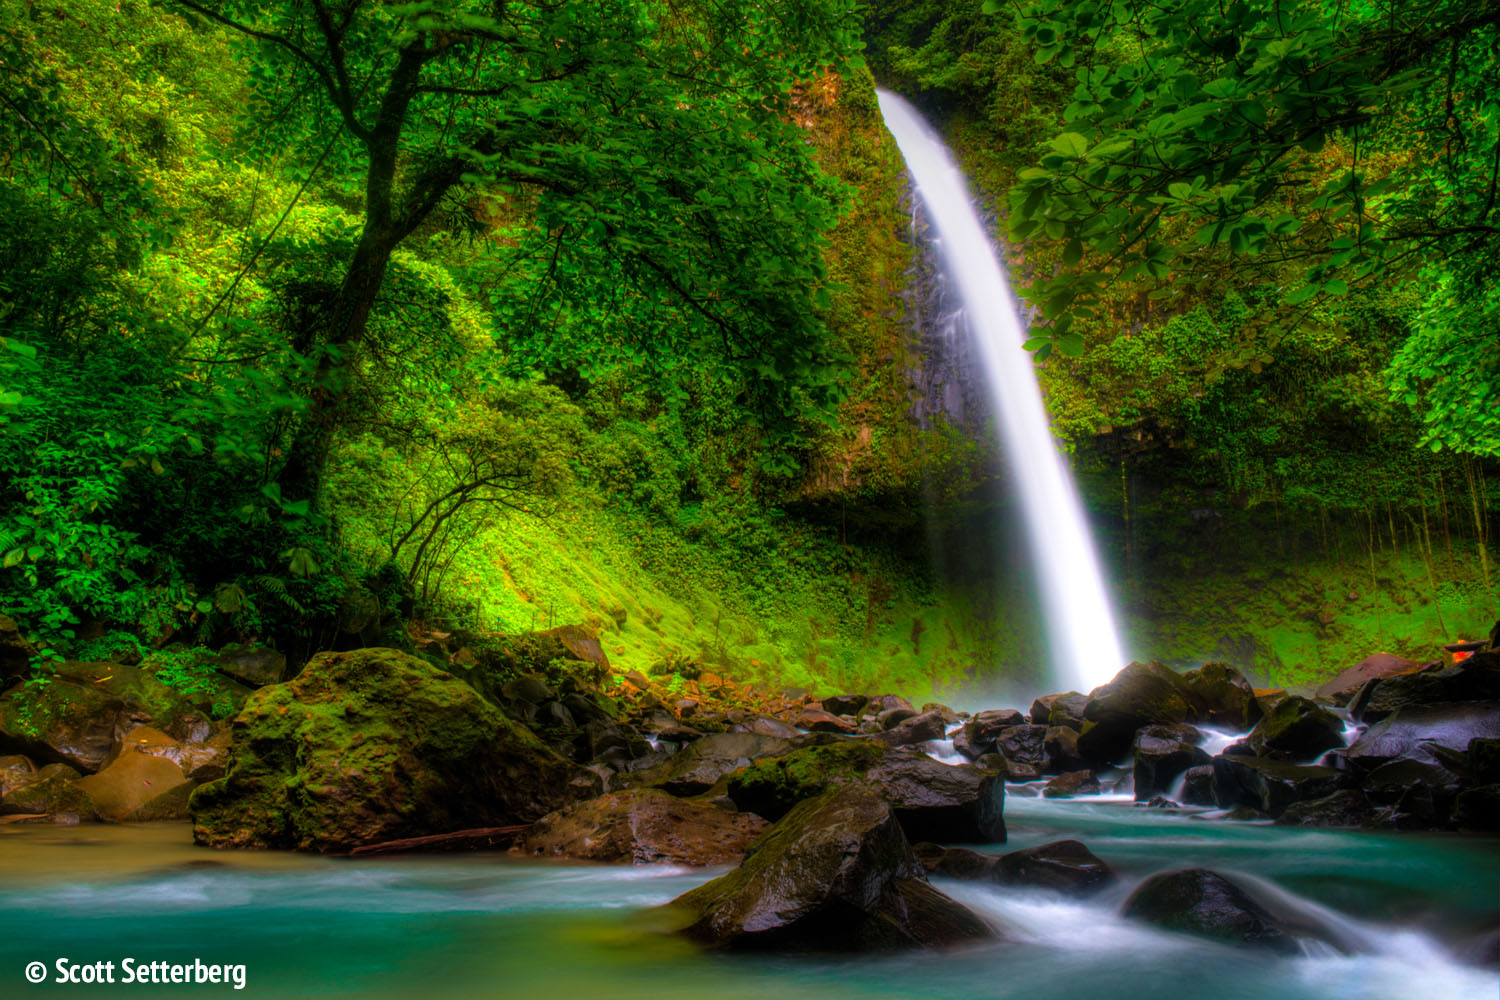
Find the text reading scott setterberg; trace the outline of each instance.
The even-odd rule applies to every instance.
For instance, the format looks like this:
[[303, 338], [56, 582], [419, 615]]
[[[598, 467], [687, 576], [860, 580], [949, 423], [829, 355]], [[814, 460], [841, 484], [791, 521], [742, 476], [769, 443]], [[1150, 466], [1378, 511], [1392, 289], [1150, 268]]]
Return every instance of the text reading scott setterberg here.
[[[128, 984], [225, 984], [237, 990], [245, 989], [248, 968], [244, 965], [226, 965], [205, 963], [195, 957], [191, 963], [145, 962], [126, 957], [117, 964], [114, 960], [79, 963], [64, 957], [54, 960], [54, 983], [95, 984], [121, 983]], [[43, 983], [50, 972], [43, 962], [31, 962], [26, 969], [26, 978], [33, 983]]]

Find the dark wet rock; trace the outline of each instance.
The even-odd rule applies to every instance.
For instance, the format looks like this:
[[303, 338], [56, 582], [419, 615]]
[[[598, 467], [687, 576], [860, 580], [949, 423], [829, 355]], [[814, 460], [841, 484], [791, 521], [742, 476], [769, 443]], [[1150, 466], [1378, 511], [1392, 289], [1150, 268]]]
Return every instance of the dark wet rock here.
[[1054, 798], [1062, 798], [1080, 795], [1098, 795], [1102, 789], [1097, 778], [1091, 770], [1079, 770], [1054, 776], [1042, 790], [1043, 797]]
[[1461, 830], [1493, 832], [1500, 829], [1500, 784], [1488, 784], [1461, 790], [1454, 799], [1451, 815], [1452, 825]]
[[617, 714], [599, 702], [596, 696], [575, 692], [564, 695], [561, 702], [579, 726], [585, 726], [595, 723], [615, 723]]
[[880, 713], [897, 708], [912, 709], [916, 708], [908, 700], [898, 695], [887, 694], [871, 697], [863, 710], [863, 714], [878, 717]]
[[1114, 873], [1106, 863], [1090, 852], [1084, 844], [1075, 840], [1061, 840], [1005, 854], [1000, 857], [995, 878], [1003, 884], [1047, 888], [1074, 895], [1092, 894], [1107, 886], [1114, 878]]
[[1297, 761], [1311, 761], [1326, 751], [1343, 746], [1343, 721], [1309, 699], [1294, 695], [1289, 695], [1276, 703], [1257, 724], [1246, 738], [1245, 743], [1259, 756], [1274, 756]]
[[876, 718], [882, 730], [889, 730], [919, 714], [914, 708], [894, 708], [879, 713]]
[[261, 646], [242, 646], [238, 644], [230, 644], [219, 651], [212, 661], [222, 673], [247, 686], [253, 688], [280, 682], [284, 677], [287, 666], [287, 657], [276, 650]]
[[824, 710], [834, 715], [841, 715], [858, 716], [869, 701], [869, 697], [861, 694], [843, 694], [824, 698], [820, 704]]
[[1300, 954], [1300, 946], [1288, 927], [1240, 886], [1221, 875], [1206, 869], [1194, 868], [1159, 874], [1146, 879], [1128, 898], [1122, 910], [1126, 917], [1145, 921], [1168, 930], [1188, 933], [1229, 943], [1259, 947], [1289, 955]]
[[924, 842], [913, 845], [913, 852], [928, 875], [965, 880], [986, 881], [993, 880], [998, 861], [996, 856], [965, 848], [944, 847], [930, 842]]
[[746, 721], [729, 726], [728, 732], [742, 732], [782, 739], [793, 739], [801, 735], [801, 730], [789, 723], [767, 716], [758, 715]]
[[1036, 725], [1016, 725], [1001, 730], [995, 738], [995, 750], [1011, 762], [1028, 764], [1039, 767], [1045, 767], [1048, 763], [1049, 759], [1045, 746], [1046, 726]]
[[995, 741], [1001, 732], [1008, 728], [1025, 723], [1025, 719], [1018, 711], [1007, 710], [987, 710], [980, 712], [964, 723], [954, 736], [955, 750], [975, 760], [984, 754], [996, 752]]
[[1146, 725], [1179, 723], [1192, 720], [1195, 716], [1188, 689], [1178, 674], [1158, 662], [1132, 663], [1119, 672], [1111, 682], [1096, 689], [1091, 693], [1085, 712], [1085, 723], [1079, 739], [1079, 751], [1089, 760], [1100, 763], [1114, 763], [1123, 759], [1130, 751], [1136, 730]]
[[1213, 759], [1213, 786], [1216, 803], [1222, 808], [1247, 807], [1272, 817], [1278, 816], [1293, 802], [1322, 798], [1352, 783], [1349, 775], [1331, 768], [1313, 765], [1302, 765], [1264, 758], [1221, 755]]
[[198, 788], [190, 802], [196, 843], [223, 847], [279, 847], [340, 853], [361, 845], [465, 829], [525, 823], [598, 790], [598, 776], [567, 762], [461, 681], [425, 661], [393, 650], [379, 648], [316, 655], [293, 680], [257, 690], [235, 720], [226, 776]]
[[746, 733], [715, 733], [698, 739], [667, 760], [650, 768], [619, 777], [617, 787], [657, 787], [671, 794], [682, 797], [697, 795], [710, 789], [723, 777], [748, 766], [760, 759], [780, 756], [795, 748], [797, 741]]
[[1043, 740], [1043, 746], [1047, 757], [1045, 769], [1050, 772], [1063, 773], [1087, 768], [1088, 762], [1078, 750], [1079, 732], [1075, 729], [1063, 726], [1051, 726], [1046, 729]]
[[799, 750], [783, 757], [760, 761], [729, 780], [728, 793], [737, 806], [776, 821], [800, 802], [818, 795], [831, 787], [857, 783], [872, 788], [889, 800], [911, 841], [1003, 843], [1006, 835], [1003, 817], [1004, 777], [971, 765], [946, 765], [922, 753], [900, 748], [888, 749], [873, 741], [852, 741]]
[[31, 671], [31, 664], [38, 655], [38, 651], [21, 633], [15, 621], [8, 616], [0, 615], [0, 688], [4, 687], [7, 679], [28, 676]]
[[36, 771], [31, 780], [13, 789], [0, 799], [0, 814], [50, 815], [54, 814], [73, 813], [86, 820], [93, 820], [97, 816], [93, 803], [85, 792], [77, 787], [78, 771], [64, 764], [53, 763], [45, 766]]
[[1405, 706], [1368, 728], [1343, 753], [1344, 759], [1357, 769], [1369, 771], [1387, 762], [1399, 759], [1413, 759], [1428, 762], [1440, 762], [1433, 749], [1440, 748], [1453, 752], [1467, 752], [1472, 740], [1500, 738], [1500, 701]]
[[1195, 710], [1196, 721], [1207, 726], [1240, 732], [1251, 728], [1261, 719], [1262, 711], [1251, 684], [1236, 668], [1224, 663], [1209, 663], [1180, 675]]
[[1360, 789], [1349, 788], [1340, 790], [1324, 797], [1290, 804], [1275, 821], [1278, 826], [1345, 828], [1366, 828], [1381, 825], [1381, 817], [1377, 809]]
[[1417, 672], [1427, 665], [1419, 661], [1408, 660], [1385, 653], [1379, 653], [1366, 658], [1359, 663], [1344, 670], [1316, 690], [1315, 697], [1341, 707], [1346, 706], [1362, 687], [1369, 682]]
[[532, 675], [522, 675], [506, 681], [500, 686], [502, 700], [512, 703], [522, 703], [538, 706], [558, 699], [556, 692], [540, 678]]
[[1043, 775], [1042, 768], [1037, 765], [1016, 761], [1012, 761], [1002, 756], [1001, 759], [1004, 763], [1002, 771], [1010, 782], [1027, 782], [1039, 780]]
[[872, 739], [892, 747], [906, 746], [944, 738], [946, 727], [940, 714], [936, 711], [915, 715], [908, 718], [891, 728], [875, 734]]
[[795, 726], [802, 730], [840, 734], [852, 734], [855, 730], [854, 724], [820, 708], [809, 706], [802, 710], [795, 720]]
[[1213, 787], [1213, 778], [1214, 770], [1211, 763], [1189, 768], [1185, 775], [1182, 799], [1184, 804], [1198, 806], [1212, 806], [1217, 804]]
[[923, 704], [920, 709], [920, 713], [937, 712], [943, 720], [946, 726], [953, 726], [961, 721], [960, 716], [950, 707], [941, 703], [929, 702]]
[[710, 947], [862, 952], [945, 946], [992, 937], [992, 931], [979, 918], [926, 883], [924, 870], [913, 854], [888, 803], [870, 790], [844, 785], [798, 805], [758, 842], [754, 851], [735, 871], [679, 896], [670, 906], [683, 922], [679, 933]]
[[1087, 696], [1076, 692], [1068, 692], [1043, 695], [1034, 700], [1029, 712], [1029, 721], [1034, 724], [1043, 725], [1051, 725], [1051, 714], [1054, 707], [1060, 699], [1072, 699], [1078, 706], [1077, 715], [1081, 722], [1082, 713], [1087, 703]]
[[37, 769], [34, 763], [25, 755], [0, 755], [0, 799], [13, 789], [34, 780]]
[[695, 800], [678, 798], [656, 789], [634, 789], [611, 793], [565, 807], [536, 821], [518, 846], [522, 853], [605, 862], [668, 863], [700, 866], [739, 863], [750, 843], [769, 826], [764, 819], [749, 813], [734, 812]]
[[1057, 697], [1052, 703], [1046, 722], [1047, 726], [1065, 727], [1080, 731], [1084, 726], [1086, 712], [1089, 700], [1089, 695], [1073, 692], [1069, 692]]
[[1350, 706], [1350, 712], [1357, 720], [1367, 723], [1378, 722], [1401, 708], [1465, 701], [1500, 701], [1500, 652], [1486, 650], [1451, 666], [1396, 676], [1371, 682], [1361, 689]]
[[1438, 793], [1450, 802], [1462, 782], [1460, 777], [1441, 765], [1428, 761], [1409, 758], [1402, 758], [1385, 762], [1362, 778], [1361, 786], [1370, 799], [1380, 805], [1397, 805], [1414, 787], [1421, 786]]
[[1178, 777], [1192, 767], [1210, 764], [1212, 758], [1197, 745], [1203, 735], [1189, 724], [1146, 726], [1136, 732], [1134, 750], [1134, 796], [1137, 801], [1144, 801], [1158, 794], [1168, 792]]

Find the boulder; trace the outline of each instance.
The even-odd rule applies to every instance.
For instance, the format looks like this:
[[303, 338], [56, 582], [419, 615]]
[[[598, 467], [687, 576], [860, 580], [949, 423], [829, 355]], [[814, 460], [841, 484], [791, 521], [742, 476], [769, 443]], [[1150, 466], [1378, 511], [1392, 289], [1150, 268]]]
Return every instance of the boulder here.
[[913, 846], [913, 852], [928, 874], [941, 877], [979, 881], [993, 881], [998, 857], [966, 848], [945, 847], [929, 842], [922, 842]]
[[226, 727], [205, 741], [179, 741], [152, 727], [139, 726], [133, 729], [121, 739], [120, 753], [130, 750], [166, 759], [177, 765], [188, 779], [196, 783], [206, 782], [223, 776], [230, 742], [229, 731]]
[[459, 679], [425, 661], [390, 649], [374, 648], [316, 655], [294, 680], [257, 689], [235, 720], [226, 776], [198, 788], [190, 802], [196, 843], [222, 847], [284, 847], [328, 853], [345, 852], [362, 845], [473, 828], [524, 824], [598, 790], [599, 777], [563, 759]]
[[1016, 725], [1000, 730], [994, 741], [995, 750], [1011, 762], [1028, 764], [1044, 769], [1049, 763], [1049, 756], [1045, 747], [1045, 737], [1049, 727], [1038, 725]]
[[801, 730], [841, 734], [852, 734], [855, 729], [854, 724], [838, 716], [820, 708], [809, 706], [804, 708], [795, 720], [795, 727]]
[[924, 870], [914, 856], [889, 805], [880, 796], [860, 787], [844, 786], [800, 804], [778, 822], [737, 870], [679, 896], [670, 906], [681, 922], [679, 933], [710, 947], [864, 952], [943, 946], [992, 937], [992, 932], [979, 918], [926, 883]]
[[1146, 801], [1157, 795], [1168, 792], [1177, 778], [1191, 767], [1210, 764], [1211, 756], [1197, 746], [1203, 735], [1189, 724], [1147, 726], [1137, 731], [1134, 746], [1134, 796], [1137, 801]]
[[1401, 708], [1464, 701], [1500, 701], [1500, 651], [1483, 651], [1451, 666], [1405, 674], [1369, 682], [1355, 697], [1350, 706], [1350, 712], [1357, 720], [1367, 723], [1377, 722]]
[[537, 637], [542, 640], [553, 639], [566, 651], [566, 658], [587, 663], [592, 667], [592, 679], [601, 681], [610, 675], [610, 664], [601, 642], [594, 631], [582, 625], [565, 625], [537, 633]]
[[1262, 711], [1249, 681], [1234, 667], [1216, 661], [1180, 675], [1195, 709], [1196, 721], [1212, 727], [1240, 732], [1251, 728], [1261, 719]]
[[1500, 701], [1405, 706], [1395, 711], [1367, 729], [1342, 754], [1354, 768], [1369, 772], [1391, 760], [1412, 759], [1427, 762], [1443, 762], [1433, 753], [1436, 747], [1456, 753], [1467, 751], [1472, 740], [1500, 738]]
[[1062, 774], [1052, 778], [1042, 790], [1042, 796], [1049, 798], [1065, 798], [1077, 795], [1098, 795], [1102, 789], [1097, 778], [1091, 770], [1079, 770]]
[[1365, 684], [1371, 681], [1418, 672], [1428, 665], [1419, 661], [1409, 660], [1384, 653], [1379, 653], [1366, 658], [1353, 666], [1347, 668], [1318, 688], [1315, 693], [1316, 698], [1341, 707], [1346, 706]]
[[1062, 840], [1008, 853], [1000, 857], [995, 872], [996, 880], [1004, 884], [1052, 889], [1061, 892], [1076, 895], [1092, 894], [1106, 887], [1115, 877], [1109, 866], [1076, 840]]
[[124, 699], [102, 686], [67, 677], [54, 676], [42, 681], [32, 679], [0, 695], [0, 751], [23, 754], [38, 762], [65, 764], [79, 771], [92, 773], [104, 765], [121, 734], [126, 712]]
[[898, 707], [881, 712], [876, 716], [876, 720], [881, 730], [889, 730], [919, 714], [915, 708]]
[[670, 794], [682, 797], [697, 795], [709, 790], [723, 777], [748, 766], [755, 761], [784, 754], [801, 744], [799, 740], [788, 740], [748, 733], [716, 733], [703, 736], [663, 762], [618, 778], [612, 784], [611, 791], [629, 787], [657, 787]]
[[1376, 809], [1361, 790], [1350, 788], [1340, 790], [1324, 797], [1290, 804], [1274, 822], [1280, 826], [1332, 828], [1366, 828], [1380, 825], [1381, 818]]
[[38, 650], [22, 635], [16, 622], [8, 616], [0, 614], [0, 688], [4, 688], [6, 680], [16, 677], [24, 677], [30, 674], [32, 661], [38, 657]]
[[99, 818], [113, 822], [140, 822], [163, 819], [187, 819], [187, 801], [194, 784], [172, 760], [142, 752], [128, 744], [113, 761], [95, 774], [76, 780], [74, 786], [88, 795]]
[[1185, 774], [1182, 800], [1184, 805], [1213, 806], [1216, 802], [1213, 786], [1213, 776], [1214, 770], [1211, 763], [1189, 768]]
[[1122, 911], [1126, 917], [1141, 920], [1172, 931], [1184, 932], [1233, 944], [1254, 946], [1289, 955], [1301, 954], [1301, 948], [1290, 929], [1243, 888], [1222, 875], [1206, 869], [1191, 868], [1155, 875], [1145, 880], [1126, 900]]
[[1326, 751], [1344, 746], [1344, 722], [1309, 699], [1289, 694], [1274, 704], [1246, 738], [1245, 743], [1257, 755], [1300, 761], [1311, 761]]
[[1064, 726], [1049, 726], [1044, 733], [1043, 746], [1047, 756], [1045, 770], [1051, 773], [1064, 773], [1087, 768], [1088, 762], [1078, 750], [1079, 732], [1075, 729]]
[[935, 711], [931, 711], [909, 717], [887, 730], [874, 734], [873, 740], [892, 747], [898, 747], [942, 739], [947, 731], [941, 713]]
[[31, 780], [13, 789], [0, 799], [0, 814], [54, 815], [73, 814], [86, 821], [97, 818], [93, 803], [87, 794], [75, 784], [80, 772], [64, 764], [49, 764], [36, 771]]
[[730, 779], [726, 793], [740, 807], [776, 821], [798, 804], [833, 787], [855, 784], [871, 787], [888, 799], [910, 840], [948, 842], [1003, 842], [1006, 834], [1003, 817], [1004, 777], [971, 765], [946, 765], [922, 753], [900, 748], [888, 749], [873, 741], [852, 741], [799, 750], [783, 757], [760, 761]]
[[1078, 742], [1079, 751], [1090, 761], [1111, 764], [1123, 759], [1129, 752], [1137, 729], [1150, 724], [1170, 724], [1192, 721], [1196, 718], [1189, 691], [1178, 674], [1158, 662], [1132, 663], [1119, 672], [1111, 682], [1093, 690], [1085, 711], [1085, 723]]
[[742, 732], [788, 740], [801, 736], [801, 730], [789, 723], [767, 716], [757, 715], [747, 721], [730, 725], [728, 732]]
[[853, 694], [843, 694], [824, 698], [820, 704], [824, 710], [834, 715], [841, 715], [858, 716], [870, 700], [867, 695]]
[[524, 853], [602, 862], [665, 863], [701, 866], [739, 863], [750, 843], [768, 827], [766, 821], [754, 814], [730, 811], [714, 804], [676, 797], [657, 789], [631, 789], [573, 804], [539, 819], [528, 831], [517, 849]]
[[901, 696], [890, 694], [871, 697], [863, 710], [864, 715], [877, 716], [881, 713], [893, 709], [900, 708], [914, 710], [912, 703]]
[[1029, 722], [1040, 725], [1052, 725], [1051, 713], [1060, 700], [1067, 699], [1069, 706], [1077, 705], [1076, 715], [1081, 722], [1082, 714], [1087, 704], [1088, 696], [1072, 691], [1064, 693], [1056, 693], [1041, 696], [1034, 700], [1029, 712]]
[[1352, 784], [1349, 774], [1328, 767], [1296, 764], [1263, 758], [1234, 755], [1222, 755], [1212, 759], [1215, 802], [1222, 808], [1246, 807], [1275, 818], [1294, 802], [1321, 798]]
[[982, 710], [963, 725], [954, 736], [955, 749], [974, 760], [987, 753], [995, 752], [995, 740], [1002, 731], [1013, 726], [1025, 724], [1026, 718], [1016, 710]]
[[34, 763], [24, 755], [0, 755], [0, 799], [13, 789], [34, 780], [37, 769]]
[[253, 688], [280, 682], [284, 677], [288, 661], [284, 654], [266, 647], [254, 646], [247, 647], [236, 644], [231, 644], [221, 649], [213, 661], [219, 671], [239, 682]]

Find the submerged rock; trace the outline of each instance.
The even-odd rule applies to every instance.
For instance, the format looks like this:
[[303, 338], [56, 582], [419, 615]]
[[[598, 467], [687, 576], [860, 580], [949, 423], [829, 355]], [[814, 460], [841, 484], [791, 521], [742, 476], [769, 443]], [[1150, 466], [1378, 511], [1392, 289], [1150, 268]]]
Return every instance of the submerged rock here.
[[734, 871], [680, 896], [670, 905], [682, 922], [679, 933], [710, 947], [858, 952], [946, 946], [994, 936], [989, 927], [971, 912], [930, 886], [887, 801], [867, 789], [845, 785], [798, 805], [758, 842], [753, 853]]
[[342, 853], [360, 845], [471, 828], [525, 823], [598, 790], [599, 778], [563, 759], [460, 680], [422, 660], [393, 650], [379, 648], [316, 655], [294, 680], [256, 690], [235, 722], [226, 776], [198, 788], [190, 802], [196, 843], [224, 847], [283, 847]]
[[1052, 778], [1042, 790], [1042, 796], [1049, 798], [1064, 798], [1079, 795], [1096, 795], [1101, 793], [1101, 785], [1092, 771], [1084, 769], [1065, 773]]
[[669, 863], [699, 866], [738, 863], [752, 841], [768, 827], [767, 822], [754, 814], [732, 811], [709, 803], [679, 798], [657, 789], [634, 789], [608, 794], [566, 807], [537, 820], [518, 847], [524, 853], [606, 862]]
[[999, 861], [998, 857], [966, 848], [945, 847], [929, 842], [924, 842], [913, 845], [913, 851], [918, 860], [929, 875], [965, 880], [992, 881]]

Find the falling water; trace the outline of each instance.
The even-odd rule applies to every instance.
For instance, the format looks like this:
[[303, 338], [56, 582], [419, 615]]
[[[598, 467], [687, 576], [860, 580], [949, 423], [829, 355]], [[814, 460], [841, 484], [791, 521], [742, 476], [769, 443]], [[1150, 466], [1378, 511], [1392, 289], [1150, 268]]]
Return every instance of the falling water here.
[[955, 283], [977, 345], [1028, 526], [1046, 614], [1055, 681], [1083, 692], [1108, 681], [1125, 662], [1099, 565], [1070, 473], [1051, 433], [1030, 355], [1023, 348], [1024, 330], [1003, 266], [983, 227], [964, 177], [944, 145], [908, 102], [883, 90], [877, 93], [882, 114], [903, 155], [936, 233], [946, 273]]

